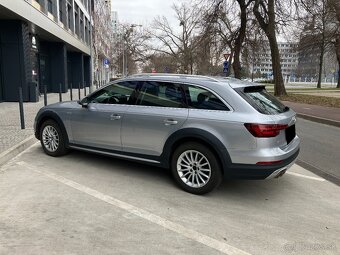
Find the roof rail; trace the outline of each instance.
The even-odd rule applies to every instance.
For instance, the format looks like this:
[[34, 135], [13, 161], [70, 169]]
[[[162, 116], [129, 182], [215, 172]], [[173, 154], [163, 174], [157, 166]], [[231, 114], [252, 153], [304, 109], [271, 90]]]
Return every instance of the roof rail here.
[[184, 79], [191, 78], [196, 78], [205, 79], [211, 81], [218, 82], [219, 80], [212, 77], [200, 75], [179, 74], [168, 73], [142, 73], [138, 74], [134, 74], [129, 76], [130, 77], [171, 77]]

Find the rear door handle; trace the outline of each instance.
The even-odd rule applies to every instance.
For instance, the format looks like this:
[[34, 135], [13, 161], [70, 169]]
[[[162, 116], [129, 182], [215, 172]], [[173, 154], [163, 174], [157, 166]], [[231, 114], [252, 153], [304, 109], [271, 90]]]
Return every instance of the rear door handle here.
[[111, 120], [120, 120], [121, 118], [121, 116], [117, 114], [111, 114], [110, 117]]
[[165, 118], [164, 123], [166, 126], [170, 125], [174, 125], [178, 124], [178, 121], [171, 119], [166, 119]]

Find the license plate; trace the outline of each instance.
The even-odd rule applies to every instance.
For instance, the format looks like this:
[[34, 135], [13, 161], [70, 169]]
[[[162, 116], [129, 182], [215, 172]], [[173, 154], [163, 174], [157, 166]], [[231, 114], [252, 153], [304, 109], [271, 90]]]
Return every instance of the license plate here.
[[287, 144], [288, 144], [294, 139], [296, 135], [295, 124], [291, 126], [286, 129], [285, 132]]

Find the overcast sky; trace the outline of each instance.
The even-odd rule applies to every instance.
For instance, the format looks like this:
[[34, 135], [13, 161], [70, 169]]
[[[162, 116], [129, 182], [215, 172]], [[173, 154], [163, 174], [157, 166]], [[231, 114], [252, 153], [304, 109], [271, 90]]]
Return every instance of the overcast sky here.
[[179, 0], [112, 0], [112, 10], [118, 12], [118, 16], [119, 22], [124, 23], [140, 24], [145, 25], [152, 23], [153, 18], [159, 15], [162, 16], [166, 16], [171, 23], [177, 22], [174, 18], [174, 13], [171, 7], [174, 2], [182, 2]]

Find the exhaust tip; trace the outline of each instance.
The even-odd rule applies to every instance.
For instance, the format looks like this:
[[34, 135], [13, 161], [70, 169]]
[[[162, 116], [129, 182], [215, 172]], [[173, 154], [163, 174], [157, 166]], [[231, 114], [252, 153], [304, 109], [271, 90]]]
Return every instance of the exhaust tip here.
[[277, 178], [281, 177], [286, 173], [287, 169], [285, 169], [281, 171], [273, 178]]

